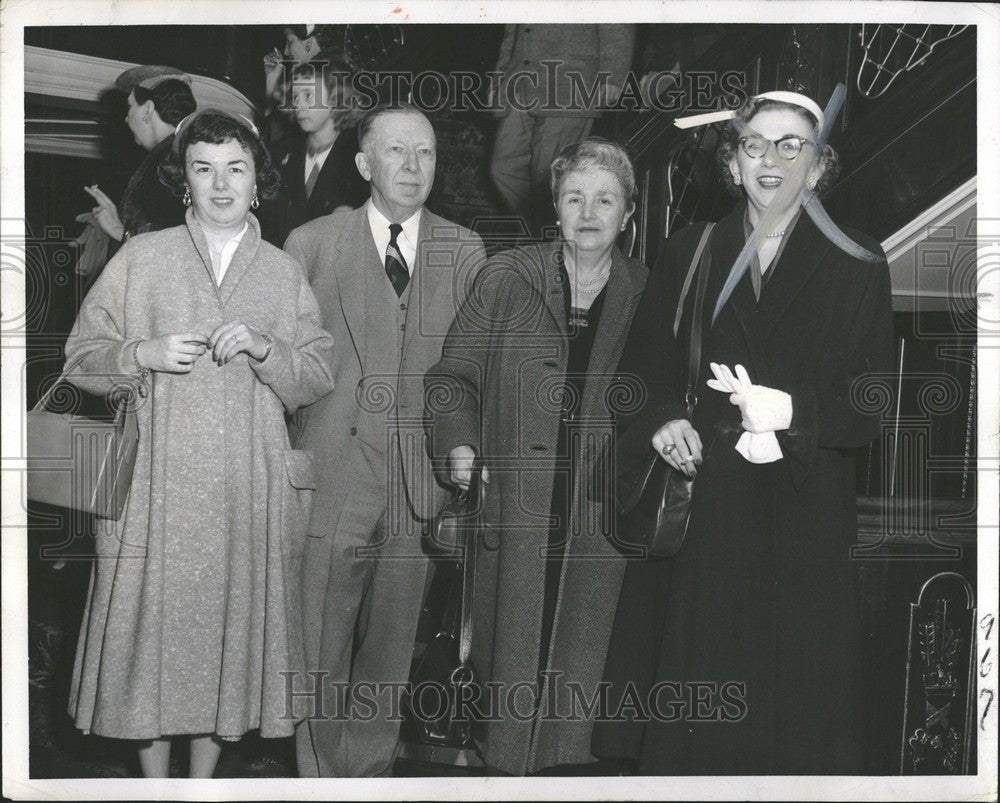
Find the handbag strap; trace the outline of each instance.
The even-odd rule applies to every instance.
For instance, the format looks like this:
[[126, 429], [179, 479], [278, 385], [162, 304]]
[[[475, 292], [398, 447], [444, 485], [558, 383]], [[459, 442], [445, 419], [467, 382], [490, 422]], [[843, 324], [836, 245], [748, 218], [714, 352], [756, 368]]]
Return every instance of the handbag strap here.
[[689, 421], [698, 402], [697, 386], [701, 355], [704, 300], [711, 267], [711, 254], [706, 249], [709, 236], [715, 224], [710, 222], [703, 233], [689, 271], [689, 276], [701, 265], [692, 313], [692, 326], [689, 347], [685, 401]]
[[713, 222], [709, 222], [703, 231], [686, 275], [677, 305], [673, 327], [673, 333], [676, 338], [678, 333], [683, 312], [684, 304], [703, 252], [707, 244], [709, 236], [715, 224]]
[[478, 454], [474, 459], [467, 498], [470, 506], [470, 515], [465, 529], [465, 539], [463, 557], [461, 619], [459, 637], [459, 662], [464, 666], [469, 663], [473, 633], [473, 623], [472, 619], [475, 587], [475, 567], [482, 516], [482, 484], [483, 460]]

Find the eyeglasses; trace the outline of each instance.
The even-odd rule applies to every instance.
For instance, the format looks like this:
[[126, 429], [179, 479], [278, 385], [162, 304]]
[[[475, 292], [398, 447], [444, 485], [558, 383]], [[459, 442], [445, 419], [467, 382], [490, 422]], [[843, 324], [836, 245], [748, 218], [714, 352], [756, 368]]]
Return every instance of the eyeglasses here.
[[772, 141], [757, 135], [749, 135], [740, 138], [739, 143], [745, 154], [751, 158], [762, 158], [766, 153], [769, 147], [773, 144], [778, 155], [785, 160], [793, 160], [799, 155], [804, 144], [812, 141], [802, 137], [791, 135]]

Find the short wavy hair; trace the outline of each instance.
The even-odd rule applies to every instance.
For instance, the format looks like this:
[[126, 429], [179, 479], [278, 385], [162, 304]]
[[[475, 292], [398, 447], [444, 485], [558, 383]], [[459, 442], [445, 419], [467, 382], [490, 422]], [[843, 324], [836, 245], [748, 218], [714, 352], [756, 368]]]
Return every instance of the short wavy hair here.
[[185, 117], [194, 112], [197, 104], [190, 87], [186, 82], [178, 79], [164, 79], [151, 88], [136, 85], [132, 89], [132, 94], [137, 105], [142, 105], [151, 100], [155, 110], [163, 122], [175, 126]]
[[187, 149], [194, 143], [222, 144], [235, 140], [253, 159], [258, 195], [265, 200], [275, 197], [280, 185], [280, 176], [272, 166], [269, 152], [247, 123], [234, 116], [219, 110], [206, 110], [197, 114], [181, 131], [159, 168], [160, 181], [170, 188], [174, 195], [180, 197], [184, 193], [186, 155]]
[[[743, 192], [735, 183], [729, 168], [730, 163], [736, 156], [743, 127], [740, 123], [746, 125], [759, 112], [767, 110], [788, 110], [797, 114], [813, 128], [817, 125], [818, 121], [812, 113], [803, 107], [774, 99], [751, 97], [738, 109], [732, 122], [725, 127], [716, 155], [721, 174], [721, 181], [729, 193], [737, 197], [742, 197]], [[838, 155], [829, 144], [825, 144], [819, 158], [823, 171], [813, 191], [821, 197], [835, 182], [840, 168]]]
[[570, 172], [595, 168], [602, 168], [612, 173], [618, 181], [625, 199], [628, 213], [632, 214], [636, 205], [636, 184], [634, 167], [626, 151], [618, 144], [596, 137], [591, 137], [565, 147], [550, 165], [550, 183], [553, 202], [557, 204], [563, 180]]

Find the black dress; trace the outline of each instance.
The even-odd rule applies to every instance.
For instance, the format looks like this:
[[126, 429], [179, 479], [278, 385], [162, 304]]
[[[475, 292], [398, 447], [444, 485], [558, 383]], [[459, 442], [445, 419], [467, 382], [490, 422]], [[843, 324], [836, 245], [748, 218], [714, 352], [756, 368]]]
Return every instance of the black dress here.
[[[860, 261], [834, 246], [806, 215], [798, 220], [757, 301], [748, 270], [714, 324], [710, 318], [721, 287], [745, 241], [743, 204], [716, 225], [709, 246], [712, 266], [707, 289], [698, 405], [692, 423], [702, 439], [704, 462], [698, 473], [689, 531], [682, 551], [671, 562], [631, 562], [626, 572], [604, 674], [618, 696], [632, 682], [649, 724], [605, 721], [595, 727], [591, 748], [599, 757], [635, 759], [642, 774], [855, 774], [863, 771], [863, 677], [858, 568], [850, 555], [857, 531], [854, 451], [879, 434], [882, 408], [872, 402], [893, 366], [892, 314], [888, 266]], [[649, 457], [651, 435], [666, 421], [684, 417], [683, 393], [691, 294], [677, 340], [672, 335], [673, 309], [703, 226], [691, 225], [671, 237], [647, 285], [618, 370], [643, 377], [649, 394], [646, 405], [620, 427], [616, 448], [619, 471]], [[742, 431], [740, 412], [725, 394], [707, 388], [708, 362], [745, 366], [755, 383], [789, 392], [794, 412], [790, 428], [777, 434], [784, 458], [769, 464], [750, 464], [733, 448]], [[879, 245], [853, 231], [850, 238], [879, 254]]]
[[572, 422], [578, 414], [584, 391], [587, 370], [606, 294], [603, 287], [588, 309], [572, 308], [568, 273], [562, 264], [564, 297], [569, 349], [563, 399], [563, 410], [560, 418], [550, 517], [553, 522], [548, 534], [549, 552], [546, 564], [539, 672], [543, 670], [547, 662], [564, 553], [568, 538], [566, 529], [570, 518], [570, 505], [576, 476], [577, 462], [573, 454]]

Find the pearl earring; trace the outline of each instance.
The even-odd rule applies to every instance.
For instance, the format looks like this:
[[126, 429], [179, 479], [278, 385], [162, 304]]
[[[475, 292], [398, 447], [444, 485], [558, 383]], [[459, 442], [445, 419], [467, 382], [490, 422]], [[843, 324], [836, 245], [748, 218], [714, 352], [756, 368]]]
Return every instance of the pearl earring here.
[[739, 175], [735, 175], [733, 181], [736, 186], [740, 186], [741, 184], [741, 179]]

